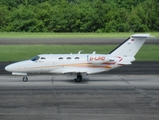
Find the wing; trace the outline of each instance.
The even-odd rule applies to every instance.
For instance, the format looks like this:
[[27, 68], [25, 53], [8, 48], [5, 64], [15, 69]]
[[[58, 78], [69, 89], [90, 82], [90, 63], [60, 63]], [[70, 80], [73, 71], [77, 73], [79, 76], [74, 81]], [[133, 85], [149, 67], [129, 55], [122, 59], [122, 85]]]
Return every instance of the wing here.
[[87, 73], [89, 70], [86, 68], [72, 67], [65, 67], [67, 68], [63, 67], [65, 68], [58, 68], [54, 70], [53, 69], [50, 73], [62, 74], [69, 73]]
[[79, 67], [67, 67], [65, 68], [60, 68], [50, 71], [50, 73], [60, 74], [75, 73], [90, 74], [92, 74], [101, 72], [108, 71], [104, 68], [97, 68], [89, 67], [91, 68], [87, 67], [86, 68], [82, 67], [81, 68]]

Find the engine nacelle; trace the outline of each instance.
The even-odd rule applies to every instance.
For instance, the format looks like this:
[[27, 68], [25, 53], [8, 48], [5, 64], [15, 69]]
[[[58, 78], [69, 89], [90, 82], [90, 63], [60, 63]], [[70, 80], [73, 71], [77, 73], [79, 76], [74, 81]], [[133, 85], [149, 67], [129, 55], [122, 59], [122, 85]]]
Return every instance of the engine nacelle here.
[[106, 55], [90, 55], [88, 58], [88, 62], [91, 63], [101, 63], [108, 62], [110, 60], [108, 56]]

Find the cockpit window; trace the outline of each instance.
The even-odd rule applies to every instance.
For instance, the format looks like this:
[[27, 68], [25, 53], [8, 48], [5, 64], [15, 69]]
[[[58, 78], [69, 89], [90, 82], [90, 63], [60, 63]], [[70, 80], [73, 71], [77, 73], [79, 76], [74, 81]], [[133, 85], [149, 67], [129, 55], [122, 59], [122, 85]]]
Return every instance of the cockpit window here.
[[39, 60], [40, 57], [38, 56], [36, 56], [30, 59], [33, 61], [35, 61]]

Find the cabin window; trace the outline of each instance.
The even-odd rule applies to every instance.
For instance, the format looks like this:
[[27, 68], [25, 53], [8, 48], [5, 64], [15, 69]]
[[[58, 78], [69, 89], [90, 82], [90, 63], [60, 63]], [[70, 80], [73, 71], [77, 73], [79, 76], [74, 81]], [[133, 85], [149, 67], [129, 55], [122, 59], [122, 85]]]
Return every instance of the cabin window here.
[[71, 60], [71, 57], [67, 57], [67, 60]]
[[75, 57], [76, 60], [81, 59], [79, 57]]
[[33, 61], [38, 61], [40, 57], [38, 56], [36, 56], [30, 59]]
[[59, 60], [62, 60], [63, 58], [64, 57], [59, 57]]

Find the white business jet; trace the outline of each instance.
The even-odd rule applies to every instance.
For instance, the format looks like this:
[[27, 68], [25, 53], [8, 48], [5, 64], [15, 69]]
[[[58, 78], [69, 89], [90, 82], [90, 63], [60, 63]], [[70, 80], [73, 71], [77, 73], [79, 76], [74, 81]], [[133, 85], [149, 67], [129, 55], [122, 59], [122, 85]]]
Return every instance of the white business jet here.
[[149, 36], [150, 38], [150, 34], [134, 34], [127, 39], [116, 48], [108, 54], [97, 54], [94, 52], [91, 54], [80, 54], [80, 50], [78, 54], [44, 54], [38, 55], [34, 57], [29, 60], [22, 61], [11, 64], [5, 67], [6, 72], [7, 71], [12, 72], [12, 75], [20, 75], [24, 76], [23, 79], [24, 82], [27, 82], [28, 80], [27, 74], [29, 73], [33, 73], [33, 74], [37, 73], [41, 73], [62, 74], [72, 74], [76, 75], [76, 80], [75, 78], [76, 83], [81, 81], [83, 76], [86, 75], [91, 74], [98, 73], [111, 70], [124, 65], [130, 65], [135, 59], [134, 57], [144, 43]]

